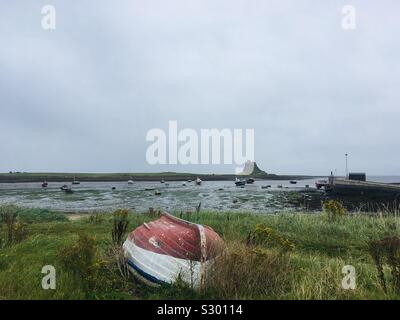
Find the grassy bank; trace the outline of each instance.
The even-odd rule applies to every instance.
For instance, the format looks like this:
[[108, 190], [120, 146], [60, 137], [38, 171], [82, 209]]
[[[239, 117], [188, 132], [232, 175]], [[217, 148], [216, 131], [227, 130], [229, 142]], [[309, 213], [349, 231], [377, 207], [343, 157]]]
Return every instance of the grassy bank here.
[[[4, 223], [0, 232], [2, 239], [0, 251], [0, 299], [196, 299], [200, 298], [255, 299], [399, 299], [400, 295], [392, 285], [394, 276], [385, 264], [383, 270], [388, 283], [385, 291], [380, 281], [375, 264], [367, 244], [370, 240], [399, 235], [399, 217], [354, 215], [332, 220], [324, 214], [287, 214], [269, 215], [203, 212], [196, 214], [183, 214], [182, 218], [211, 226], [226, 242], [227, 252], [216, 266], [216, 272], [210, 275], [206, 291], [201, 293], [191, 289], [180, 283], [159, 288], [148, 287], [131, 277], [125, 278], [121, 275], [115, 262], [115, 255], [112, 250], [111, 231], [113, 227], [113, 215], [109, 213], [88, 216], [72, 221], [60, 214], [38, 209], [18, 209], [18, 221], [24, 228], [24, 237], [12, 244], [6, 244], [6, 227]], [[65, 257], [66, 248], [77, 248], [79, 234], [93, 240], [92, 247], [86, 248], [93, 256], [87, 277], [66, 266]], [[44, 265], [53, 265], [57, 272], [57, 290], [43, 290], [41, 286], [42, 275], [41, 270]], [[353, 265], [356, 271], [356, 290], [346, 290], [342, 289], [342, 268], [346, 265]], [[130, 212], [128, 216], [130, 231], [144, 222], [154, 219], [145, 214]]]

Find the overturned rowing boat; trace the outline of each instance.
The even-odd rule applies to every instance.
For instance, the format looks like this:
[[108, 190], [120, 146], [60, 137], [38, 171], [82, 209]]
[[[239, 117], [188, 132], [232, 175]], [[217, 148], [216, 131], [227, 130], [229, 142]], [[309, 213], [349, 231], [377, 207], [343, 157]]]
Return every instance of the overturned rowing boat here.
[[137, 275], [152, 283], [171, 283], [180, 278], [187, 283], [194, 287], [203, 287], [206, 279], [206, 274], [215, 260], [222, 252], [224, 248], [223, 240], [219, 236], [212, 228], [183, 220], [169, 214], [163, 213], [159, 219], [149, 223], [145, 223], [134, 230], [128, 237], [123, 245], [124, 253], [128, 262], [129, 269]]

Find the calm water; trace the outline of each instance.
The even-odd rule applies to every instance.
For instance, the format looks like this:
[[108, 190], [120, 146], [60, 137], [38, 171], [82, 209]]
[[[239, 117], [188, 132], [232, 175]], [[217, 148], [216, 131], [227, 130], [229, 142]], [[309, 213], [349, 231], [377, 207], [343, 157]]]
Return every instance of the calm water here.
[[[172, 212], [192, 210], [201, 202], [202, 210], [272, 212], [284, 209], [297, 210], [303, 205], [308, 198], [304, 191], [307, 184], [314, 188], [315, 179], [299, 181], [295, 186], [288, 181], [257, 181], [252, 185], [246, 185], [245, 188], [236, 187], [232, 181], [204, 181], [201, 186], [186, 182], [186, 186], [183, 186], [183, 182], [169, 182], [168, 186], [159, 182], [135, 182], [131, 186], [126, 182], [83, 182], [79, 185], [73, 185], [74, 194], [66, 194], [59, 189], [63, 183], [49, 183], [48, 188], [42, 188], [40, 183], [24, 183], [0, 184], [0, 203], [13, 203], [21, 206], [42, 208], [66, 212], [80, 212], [121, 208], [130, 208], [139, 211], [146, 211], [151, 207]], [[266, 185], [271, 185], [270, 189], [261, 189]], [[161, 191], [161, 195], [155, 195], [155, 190]], [[111, 190], [113, 186], [117, 190]], [[311, 194], [316, 193], [309, 190]], [[282, 188], [277, 187], [282, 184]]]
[[[308, 209], [320, 210], [321, 194], [314, 189], [316, 179], [310, 180], [300, 180], [294, 185], [287, 181], [271, 181], [267, 180], [257, 181], [252, 185], [246, 185], [245, 188], [236, 187], [232, 181], [204, 181], [201, 186], [186, 182], [186, 186], [183, 186], [183, 182], [169, 182], [168, 186], [159, 182], [136, 182], [132, 185], [128, 185], [127, 182], [83, 182], [79, 185], [73, 185], [74, 194], [66, 194], [59, 189], [63, 183], [49, 183], [48, 188], [42, 188], [40, 183], [22, 183], [0, 184], [0, 203], [13, 203], [20, 206], [42, 208], [65, 212], [82, 212], [120, 208], [130, 208], [139, 211], [146, 211], [151, 207], [172, 212], [192, 210], [201, 202], [202, 210], [227, 211], [275, 212], [285, 210], [294, 211]], [[393, 182], [400, 182], [400, 177], [369, 177], [368, 180], [392, 183]], [[271, 188], [264, 189], [260, 186], [271, 185]], [[155, 190], [161, 191], [161, 195], [155, 195]], [[304, 189], [306, 185], [310, 186], [309, 190]], [[111, 190], [113, 186], [117, 190]], [[282, 188], [277, 187], [282, 184]]]

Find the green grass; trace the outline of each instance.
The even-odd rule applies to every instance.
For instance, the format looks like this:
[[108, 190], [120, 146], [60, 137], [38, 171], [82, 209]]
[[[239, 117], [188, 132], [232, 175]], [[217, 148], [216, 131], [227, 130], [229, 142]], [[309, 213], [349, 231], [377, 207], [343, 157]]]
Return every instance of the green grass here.
[[[181, 284], [156, 288], [148, 287], [134, 279], [124, 280], [112, 266], [112, 259], [108, 252], [111, 243], [112, 215], [104, 212], [103, 219], [94, 223], [86, 217], [75, 221], [68, 221], [63, 215], [37, 209], [20, 209], [19, 215], [21, 220], [27, 223], [28, 237], [20, 243], [0, 248], [0, 299], [182, 299], [217, 298], [270, 299], [399, 299], [400, 295], [393, 290], [384, 293], [379, 283], [375, 266], [367, 250], [366, 241], [373, 239], [379, 239], [387, 235], [398, 235], [400, 220], [396, 217], [372, 217], [360, 214], [345, 217], [335, 222], [330, 222], [324, 214], [288, 214], [264, 215], [260, 214], [203, 212], [191, 215], [183, 214], [182, 218], [211, 226], [225, 240], [228, 250], [232, 254], [205, 292], [199, 293]], [[97, 260], [99, 264], [96, 275], [96, 285], [89, 290], [82, 287], [76, 280], [60, 263], [58, 256], [62, 249], [75, 243], [81, 233], [94, 237], [97, 248]], [[262, 244], [252, 247], [245, 245], [248, 234], [256, 229], [257, 223], [271, 228], [295, 244], [295, 250], [283, 254], [279, 245]], [[57, 290], [43, 290], [41, 286], [41, 270], [44, 265], [54, 265], [57, 271]], [[341, 286], [343, 276], [341, 272], [344, 265], [352, 265], [356, 268], [357, 286], [355, 290], [344, 290]], [[144, 214], [131, 212], [129, 216], [129, 231], [145, 222], [153, 219]], [[241, 272], [232, 278], [234, 269]], [[4, 225], [0, 233], [4, 237]]]
[[38, 222], [44, 222], [63, 221], [67, 221], [67, 219], [65, 215], [60, 213], [50, 211], [50, 210], [35, 208], [19, 208], [18, 213], [19, 217], [25, 222], [29, 223]]

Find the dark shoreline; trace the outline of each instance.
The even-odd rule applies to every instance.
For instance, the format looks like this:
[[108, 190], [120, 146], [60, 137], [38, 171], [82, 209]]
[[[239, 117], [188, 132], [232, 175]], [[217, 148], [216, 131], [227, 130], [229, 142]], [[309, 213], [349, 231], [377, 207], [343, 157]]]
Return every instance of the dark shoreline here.
[[165, 173], [90, 173], [79, 173], [75, 174], [69, 173], [4, 173], [0, 174], [0, 183], [15, 183], [19, 182], [23, 183], [48, 181], [49, 182], [59, 182], [72, 181], [75, 179], [84, 182], [97, 182], [120, 181], [126, 181], [130, 180], [137, 181], [158, 181], [162, 180], [169, 181], [178, 181], [195, 180], [198, 176], [204, 181], [226, 181], [233, 180], [237, 177], [251, 177], [260, 180], [300, 180], [316, 178], [321, 176], [290, 175], [258, 174], [245, 176], [230, 174], [207, 174], [177, 173], [167, 172]]

